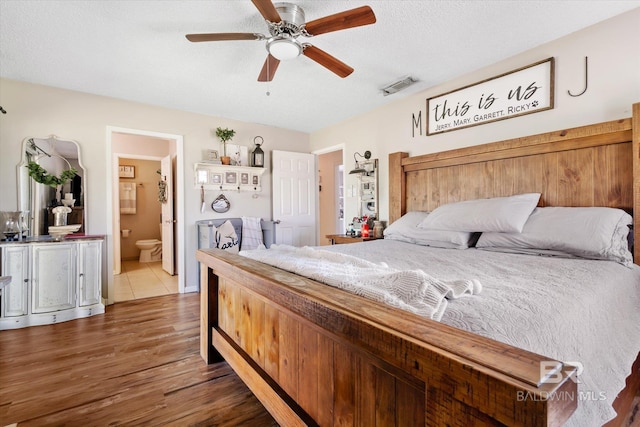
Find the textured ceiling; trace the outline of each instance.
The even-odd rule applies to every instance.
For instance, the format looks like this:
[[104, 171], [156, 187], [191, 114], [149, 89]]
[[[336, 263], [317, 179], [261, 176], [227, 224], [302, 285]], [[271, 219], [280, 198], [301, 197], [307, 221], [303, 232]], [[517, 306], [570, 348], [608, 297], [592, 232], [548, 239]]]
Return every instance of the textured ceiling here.
[[[403, 97], [488, 65], [639, 6], [640, 1], [466, 1], [290, 0], [304, 9], [308, 21], [366, 4], [371, 6], [378, 20], [372, 25], [320, 35], [306, 40], [356, 69], [354, 73], [343, 80], [304, 56], [281, 63], [272, 83], [259, 83], [257, 78], [266, 57], [264, 41], [240, 41], [189, 43], [183, 35], [190, 33], [231, 32], [268, 33], [265, 22], [250, 0], [147, 1], [141, 0], [82, 1], [0, 0], [0, 73], [3, 77], [188, 111], [309, 132], [324, 128]], [[418, 83], [398, 94], [382, 97], [380, 88], [408, 75], [418, 79]]]

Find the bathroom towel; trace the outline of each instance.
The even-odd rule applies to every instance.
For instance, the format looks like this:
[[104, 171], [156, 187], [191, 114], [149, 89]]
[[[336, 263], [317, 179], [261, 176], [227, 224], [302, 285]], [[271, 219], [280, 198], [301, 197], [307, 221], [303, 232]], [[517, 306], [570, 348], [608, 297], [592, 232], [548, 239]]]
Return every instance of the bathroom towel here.
[[136, 183], [119, 183], [120, 191], [120, 214], [136, 214]]
[[260, 247], [264, 247], [261, 223], [261, 218], [249, 217], [242, 216], [242, 223], [241, 250], [247, 250], [256, 249]]

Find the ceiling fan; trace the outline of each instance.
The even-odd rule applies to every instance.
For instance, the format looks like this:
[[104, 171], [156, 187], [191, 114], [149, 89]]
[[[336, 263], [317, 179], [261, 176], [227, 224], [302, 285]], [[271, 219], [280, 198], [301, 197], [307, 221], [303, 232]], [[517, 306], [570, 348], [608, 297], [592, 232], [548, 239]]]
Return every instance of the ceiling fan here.
[[331, 15], [305, 23], [305, 16], [304, 11], [300, 6], [290, 3], [273, 3], [269, 0], [251, 0], [255, 6], [264, 18], [268, 26], [269, 36], [257, 33], [224, 33], [190, 34], [186, 35], [187, 39], [192, 42], [225, 41], [236, 40], [266, 40], [266, 48], [269, 53], [257, 81], [271, 81], [281, 60], [293, 59], [302, 54], [328, 69], [343, 78], [351, 74], [354, 69], [326, 52], [310, 44], [299, 41], [298, 37], [312, 37], [317, 35], [375, 23], [376, 18], [370, 6], [364, 6]]

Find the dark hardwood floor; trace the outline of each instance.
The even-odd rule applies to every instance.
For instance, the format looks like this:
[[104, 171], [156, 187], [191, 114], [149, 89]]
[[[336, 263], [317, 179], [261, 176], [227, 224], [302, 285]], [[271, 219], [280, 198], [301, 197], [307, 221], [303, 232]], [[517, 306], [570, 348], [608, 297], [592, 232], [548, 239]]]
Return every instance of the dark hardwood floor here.
[[186, 294], [123, 302], [107, 307], [106, 314], [62, 323], [0, 332], [0, 426], [15, 424], [21, 426], [99, 426], [122, 425], [177, 426], [277, 426], [273, 419], [225, 362], [207, 366], [199, 355], [199, 294]]

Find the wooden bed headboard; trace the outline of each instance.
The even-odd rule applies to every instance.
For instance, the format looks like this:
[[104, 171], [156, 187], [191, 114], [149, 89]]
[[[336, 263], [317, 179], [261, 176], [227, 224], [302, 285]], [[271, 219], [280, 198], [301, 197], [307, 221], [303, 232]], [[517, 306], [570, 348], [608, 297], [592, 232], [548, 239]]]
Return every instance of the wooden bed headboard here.
[[[540, 206], [601, 206], [621, 208], [634, 214], [634, 242], [640, 242], [640, 103], [634, 103], [633, 117], [624, 119], [442, 152], [412, 157], [403, 152], [389, 154], [389, 223], [393, 222], [409, 211], [430, 211], [443, 204], [472, 199], [503, 196], [531, 192], [541, 192]], [[635, 244], [634, 262], [640, 265], [640, 245]]]

